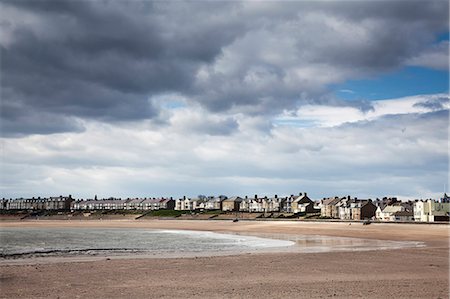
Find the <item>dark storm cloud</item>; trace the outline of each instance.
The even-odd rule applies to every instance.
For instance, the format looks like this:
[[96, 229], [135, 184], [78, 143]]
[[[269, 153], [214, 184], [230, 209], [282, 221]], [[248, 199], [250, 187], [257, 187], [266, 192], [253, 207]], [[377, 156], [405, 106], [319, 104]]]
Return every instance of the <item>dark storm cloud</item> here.
[[351, 21], [362, 25], [369, 24], [373, 27], [368, 36], [367, 42], [351, 49], [345, 47], [345, 35], [344, 37], [343, 47], [324, 47], [320, 50], [325, 58], [336, 63], [364, 68], [368, 71], [388, 69], [398, 66], [405, 58], [422, 49], [425, 43], [434, 41], [437, 34], [445, 32], [448, 28], [448, 1], [424, 1], [420, 0], [404, 1], [347, 1], [331, 3], [316, 3], [312, 5], [343, 21]]
[[[351, 1], [328, 1], [306, 2], [304, 7], [308, 7], [308, 11], [319, 11], [322, 13], [348, 24], [355, 23], [361, 26], [371, 25], [373, 30], [371, 33], [373, 40], [366, 46], [370, 47], [368, 54], [377, 54], [382, 51], [385, 56], [401, 56], [396, 51], [400, 50], [405, 51], [406, 45], [415, 45], [420, 46], [420, 43], [426, 41], [434, 41], [437, 36], [448, 31], [449, 9], [449, 1], [401, 0], [392, 1], [388, 0]], [[374, 64], [384, 64], [385, 60], [380, 60]], [[333, 47], [332, 51], [339, 50], [339, 47]], [[354, 34], [357, 32], [358, 26], [355, 26]], [[352, 57], [348, 52], [345, 58]], [[381, 55], [374, 55], [378, 58], [382, 58]], [[390, 42], [384, 45], [382, 41]], [[343, 42], [345, 46], [345, 40]]]
[[70, 132], [80, 132], [84, 131], [84, 127], [75, 118], [53, 113], [48, 113], [39, 109], [26, 109], [21, 105], [16, 104], [11, 106], [10, 103], [2, 101], [2, 106], [0, 112], [1, 117], [0, 130], [1, 135], [8, 137], [19, 137], [31, 134], [44, 134]]
[[[31, 15], [33, 19], [31, 24], [14, 19], [3, 22], [2, 29], [10, 34], [11, 40], [1, 41], [2, 67], [2, 117], [5, 121], [3, 131], [7, 133], [14, 121], [18, 122], [16, 130], [27, 132], [54, 133], [68, 128], [64, 125], [52, 128], [63, 116], [72, 116], [110, 121], [116, 121], [152, 118], [158, 113], [148, 100], [149, 96], [168, 91], [183, 91], [189, 89], [199, 63], [208, 63], [220, 52], [222, 45], [234, 37], [234, 24], [220, 24], [214, 28], [204, 27], [192, 29], [190, 24], [175, 24], [181, 28], [171, 29], [167, 22], [176, 22], [169, 13], [182, 14], [170, 7], [161, 4], [157, 7], [151, 2], [69, 1], [3, 1], [3, 7], [11, 10], [19, 16], [23, 15], [25, 19]], [[28, 116], [36, 109], [57, 115], [53, 121], [37, 130]], [[7, 106], [21, 106], [15, 113], [10, 113]], [[29, 119], [24, 123], [18, 124], [23, 119]], [[25, 128], [28, 123], [31, 127]], [[214, 32], [219, 29], [219, 34]]]
[[[80, 129], [66, 124], [64, 120], [76, 117], [112, 122], [155, 118], [159, 112], [148, 99], [161, 93], [179, 93], [215, 112], [234, 110], [249, 114], [272, 113], [293, 108], [305, 99], [320, 98], [326, 92], [329, 84], [338, 83], [350, 78], [365, 76], [396, 67], [425, 47], [434, 37], [448, 26], [448, 3], [444, 1], [377, 1], [260, 3], [216, 2], [86, 1], [2, 1], [3, 20], [0, 25], [1, 34], [2, 111], [3, 131], [20, 131], [24, 134], [35, 132], [42, 134]], [[41, 112], [54, 116], [51, 121], [38, 123], [42, 126], [35, 126], [36, 119], [28, 116]], [[13, 114], [8, 107], [16, 107]]]

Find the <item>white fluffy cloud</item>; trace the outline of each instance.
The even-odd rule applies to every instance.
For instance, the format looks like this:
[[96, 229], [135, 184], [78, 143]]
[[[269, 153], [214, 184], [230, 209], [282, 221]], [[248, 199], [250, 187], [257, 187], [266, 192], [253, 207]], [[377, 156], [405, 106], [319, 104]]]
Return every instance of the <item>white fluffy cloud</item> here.
[[432, 112], [437, 110], [450, 109], [450, 98], [448, 94], [436, 94], [434, 95], [421, 95], [406, 97], [398, 99], [391, 99], [374, 101], [370, 102], [371, 108], [364, 111], [356, 107], [348, 106], [305, 105], [294, 111], [285, 111], [280, 117], [276, 118], [275, 123], [279, 125], [290, 125], [308, 127], [314, 126], [329, 127], [347, 123], [368, 120], [373, 120], [387, 115], [391, 115]]

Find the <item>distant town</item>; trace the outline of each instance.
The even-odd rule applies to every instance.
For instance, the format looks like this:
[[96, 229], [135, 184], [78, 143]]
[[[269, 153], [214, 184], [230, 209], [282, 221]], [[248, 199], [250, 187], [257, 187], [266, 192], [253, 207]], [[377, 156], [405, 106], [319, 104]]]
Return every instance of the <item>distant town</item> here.
[[400, 222], [449, 222], [450, 210], [450, 198], [446, 193], [438, 200], [433, 199], [401, 201], [394, 197], [385, 197], [381, 199], [362, 199], [349, 196], [324, 198], [320, 200], [312, 200], [305, 192], [282, 197], [276, 195], [272, 197], [254, 195], [253, 197], [246, 197], [208, 196], [200, 195], [195, 198], [188, 198], [184, 196], [180, 198], [122, 198], [92, 199], [76, 199], [71, 196], [62, 196], [43, 198], [39, 197], [10, 199], [0, 199], [0, 208], [2, 215], [13, 214], [23, 215], [23, 219], [43, 217], [51, 215], [65, 215], [65, 217], [84, 218], [94, 215], [103, 216], [122, 214], [134, 215], [135, 219], [147, 216], [174, 217], [185, 219], [284, 219], [324, 219], [348, 221], [377, 221]]

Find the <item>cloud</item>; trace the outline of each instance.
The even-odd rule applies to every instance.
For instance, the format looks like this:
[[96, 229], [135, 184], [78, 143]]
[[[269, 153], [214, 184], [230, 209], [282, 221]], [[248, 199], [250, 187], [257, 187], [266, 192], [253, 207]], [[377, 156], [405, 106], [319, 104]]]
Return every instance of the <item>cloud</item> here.
[[431, 97], [430, 99], [426, 99], [422, 101], [417, 102], [412, 106], [415, 107], [420, 107], [432, 110], [433, 111], [441, 110], [445, 109], [449, 109], [449, 97], [448, 95], [444, 95], [441, 97]]
[[[257, 113], [279, 112], [280, 109], [291, 109], [306, 99], [317, 98], [325, 94], [329, 85], [339, 83], [352, 78], [366, 78], [379, 73], [400, 67], [406, 59], [422, 49], [426, 43], [434, 38], [432, 32], [438, 28], [446, 29], [447, 12], [439, 12], [439, 2], [428, 6], [423, 2], [413, 2], [405, 12], [404, 2], [359, 2], [351, 1], [343, 5], [329, 2], [309, 3], [291, 3], [281, 8], [272, 3], [265, 3], [262, 8], [253, 14], [262, 14], [255, 18], [260, 26], [251, 28], [241, 37], [236, 39], [223, 49], [223, 54], [216, 59], [214, 63], [201, 68], [197, 74], [198, 101], [215, 111], [234, 110]], [[273, 9], [275, 11], [269, 20], [264, 14]], [[414, 39], [404, 38], [413, 35]]]
[[[57, 194], [69, 192], [76, 197], [111, 196], [194, 196], [200, 193], [212, 194], [245, 195], [249, 192], [270, 195], [280, 195], [306, 191], [314, 198], [350, 194], [361, 197], [396, 195], [409, 198], [438, 196], [442, 186], [448, 179], [448, 104], [441, 110], [413, 106], [442, 95], [398, 100], [416, 112], [397, 114], [398, 106], [388, 104], [382, 107], [377, 117], [336, 122], [335, 126], [314, 125], [307, 128], [293, 125], [269, 126], [264, 116], [251, 117], [241, 114], [207, 114], [203, 108], [190, 106], [174, 110], [168, 109], [166, 126], [159, 126], [151, 121], [142, 121], [134, 123], [106, 123], [89, 120], [83, 122], [84, 133], [69, 132], [50, 135], [33, 135], [2, 139], [2, 146], [6, 159], [2, 162], [4, 177], [1, 191], [4, 196], [23, 196], [48, 195], [49, 190]], [[219, 132], [207, 127], [213, 122], [221, 123]], [[232, 119], [231, 131], [226, 131], [222, 123]]]
[[450, 97], [446, 94], [437, 94], [433, 95], [420, 95], [394, 99], [371, 101], [371, 109], [364, 110], [357, 106], [343, 106], [336, 105], [332, 106], [312, 104], [305, 105], [294, 111], [286, 111], [274, 120], [277, 125], [294, 125], [304, 127], [318, 126], [325, 127], [330, 127], [348, 123], [369, 120], [373, 120], [384, 116], [393, 115], [407, 114], [424, 113], [442, 110], [446, 110], [450, 109]]
[[194, 109], [188, 108], [173, 110], [170, 121], [173, 128], [180, 132], [185, 132], [188, 134], [193, 134], [221, 135], [227, 135], [231, 134], [237, 130], [239, 126], [237, 120], [230, 116], [212, 115], [200, 108]]
[[[235, 25], [217, 21], [217, 26], [207, 27], [198, 24], [193, 29], [188, 25], [173, 28], [166, 20], [173, 18], [178, 22], [188, 21], [177, 8], [149, 2], [133, 2], [61, 1], [57, 3], [53, 1], [9, 1], [2, 4], [6, 17], [1, 27], [2, 35], [2, 85], [7, 92], [2, 92], [2, 104], [9, 105], [20, 103], [22, 111], [27, 114], [36, 109], [55, 114], [111, 122], [156, 118], [158, 113], [148, 100], [151, 96], [168, 91], [182, 91], [190, 88], [193, 74], [200, 63], [207, 63], [220, 52], [223, 43], [235, 35], [228, 33]], [[210, 10], [206, 9], [197, 16], [207, 15]], [[214, 30], [219, 30], [222, 34], [214, 36]]]
[[411, 58], [406, 63], [413, 66], [420, 66], [440, 70], [449, 71], [449, 41], [443, 41], [438, 44], [426, 49], [422, 52], [415, 56]]
[[348, 89], [342, 89], [338, 91], [342, 93], [354, 94], [356, 93], [352, 90]]
[[[45, 134], [75, 129], [64, 123], [64, 119], [76, 118], [106, 122], [133, 122], [138, 120], [161, 119], [160, 110], [149, 99], [162, 94], [181, 94], [193, 105], [199, 105], [211, 112], [242, 113], [249, 116], [277, 114], [281, 111], [294, 109], [305, 102], [322, 98], [328, 91], [328, 86], [350, 79], [369, 77], [402, 66], [408, 61], [424, 61], [427, 47], [437, 35], [448, 27], [448, 4], [444, 1], [382, 1], [316, 2], [219, 2], [202, 3], [95, 1], [2, 1], [1, 7], [4, 17], [0, 26], [0, 43], [2, 55], [2, 106], [18, 106], [21, 113], [6, 120], [16, 124], [37, 110], [54, 115], [54, 125], [37, 130], [31, 130], [37, 120], [30, 119], [27, 127], [17, 126], [16, 131], [22, 134], [36, 133]], [[4, 135], [13, 134], [9, 125], [4, 128]]]
[[379, 101], [343, 101], [330, 96], [332, 87], [351, 79], [366, 79], [410, 65], [443, 69], [446, 43], [434, 44], [437, 36], [448, 29], [448, 3], [443, 1], [191, 2], [104, 1], [4, 1], [0, 3], [2, 18], [0, 24], [1, 70], [2, 82], [1, 94], [2, 172], [0, 191], [4, 196], [31, 196], [72, 193], [75, 197], [110, 196], [169, 196], [209, 194], [243, 195], [247, 192], [283, 195], [306, 190], [315, 198], [331, 195], [381, 196], [392, 195], [428, 197], [437, 195], [448, 178], [448, 121], [449, 99], [447, 94], [426, 95]]

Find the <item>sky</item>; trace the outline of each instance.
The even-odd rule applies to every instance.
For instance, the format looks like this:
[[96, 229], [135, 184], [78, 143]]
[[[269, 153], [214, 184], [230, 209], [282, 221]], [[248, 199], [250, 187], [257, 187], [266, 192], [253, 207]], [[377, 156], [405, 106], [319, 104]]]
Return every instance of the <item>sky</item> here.
[[288, 195], [306, 191], [312, 199], [349, 195], [365, 198], [396, 196], [402, 199], [438, 198], [449, 188], [449, 1], [420, 0], [284, 1], [48, 1], [0, 0], [1, 92], [0, 120], [1, 170], [0, 197], [10, 198], [40, 196], [71, 195], [76, 198], [185, 196], [210, 195]]

